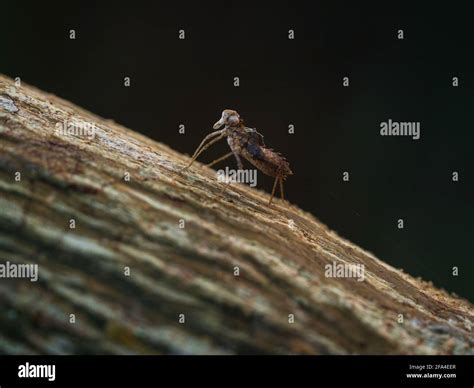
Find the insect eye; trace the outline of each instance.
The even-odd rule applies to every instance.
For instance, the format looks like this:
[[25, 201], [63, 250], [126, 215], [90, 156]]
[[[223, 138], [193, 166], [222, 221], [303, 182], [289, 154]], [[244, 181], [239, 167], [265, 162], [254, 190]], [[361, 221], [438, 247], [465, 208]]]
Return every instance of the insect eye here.
[[228, 120], [231, 123], [236, 124], [240, 121], [239, 120], [238, 116], [234, 115], [233, 115], [231, 116], [230, 116]]

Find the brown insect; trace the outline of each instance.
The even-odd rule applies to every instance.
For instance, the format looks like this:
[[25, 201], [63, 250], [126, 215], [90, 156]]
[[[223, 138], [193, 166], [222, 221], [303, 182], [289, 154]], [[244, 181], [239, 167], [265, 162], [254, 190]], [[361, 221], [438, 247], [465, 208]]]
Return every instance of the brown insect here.
[[[232, 155], [236, 158], [237, 164], [239, 170], [243, 169], [243, 165], [241, 159], [243, 157], [258, 169], [267, 175], [275, 177], [275, 180], [269, 204], [271, 204], [275, 193], [277, 183], [279, 182], [280, 188], [281, 198], [284, 199], [283, 182], [288, 176], [293, 174], [286, 159], [278, 153], [265, 146], [262, 135], [254, 129], [245, 127], [243, 121], [236, 111], [227, 109], [222, 112], [222, 116], [213, 126], [214, 130], [220, 128], [224, 125], [224, 128], [211, 133], [205, 137], [194, 153], [190, 162], [184, 169], [188, 169], [202, 152], [203, 152], [213, 144], [225, 137], [231, 150], [231, 152], [219, 158], [208, 164], [209, 167], [226, 159]], [[209, 139], [213, 139], [206, 144], [205, 144]]]

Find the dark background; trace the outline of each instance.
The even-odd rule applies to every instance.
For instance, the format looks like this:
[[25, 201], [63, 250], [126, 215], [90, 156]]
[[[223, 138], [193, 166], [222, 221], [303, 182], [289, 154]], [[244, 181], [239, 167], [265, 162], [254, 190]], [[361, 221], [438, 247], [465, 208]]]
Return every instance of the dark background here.
[[[274, 2], [267, 7], [224, 1], [212, 5], [163, 2], [143, 7], [133, 3], [96, 6], [35, 3], [28, 6], [11, 1], [2, 4], [0, 72], [65, 98], [93, 112], [141, 132], [182, 152], [191, 154], [225, 107], [237, 110], [249, 125], [263, 133], [267, 144], [287, 157], [295, 174], [286, 181], [286, 195], [291, 202], [310, 212], [339, 233], [393, 265], [474, 301], [472, 242], [474, 235], [472, 130], [473, 96], [473, 48], [472, 11], [453, 3], [437, 5], [384, 5], [364, 7], [357, 3], [330, 7], [314, 2], [306, 7], [288, 2]], [[397, 121], [421, 121], [421, 139], [379, 136], [380, 122], [390, 119]], [[199, 159], [209, 161], [229, 151], [223, 141]], [[273, 179], [259, 174], [258, 186], [270, 192]], [[451, 182], [451, 171], [459, 171], [460, 182]], [[342, 171], [350, 171], [350, 182], [342, 182]], [[350, 76], [350, 88], [342, 87], [343, 76]], [[460, 77], [460, 87], [452, 87], [452, 76]], [[178, 40], [178, 29], [185, 29], [186, 40]], [[287, 40], [288, 29], [295, 29], [295, 40]], [[399, 217], [405, 220], [405, 230], [396, 228]], [[69, 29], [76, 29], [76, 40], [69, 40]], [[233, 87], [233, 76], [240, 77], [240, 88]], [[288, 135], [288, 124], [295, 124], [295, 135]], [[459, 266], [459, 277], [452, 277], [452, 266]], [[186, 135], [178, 135], [178, 126], [186, 125]], [[397, 40], [397, 31], [404, 29], [405, 40]], [[123, 79], [131, 76], [131, 87], [124, 87]], [[224, 163], [235, 168], [234, 159]]]

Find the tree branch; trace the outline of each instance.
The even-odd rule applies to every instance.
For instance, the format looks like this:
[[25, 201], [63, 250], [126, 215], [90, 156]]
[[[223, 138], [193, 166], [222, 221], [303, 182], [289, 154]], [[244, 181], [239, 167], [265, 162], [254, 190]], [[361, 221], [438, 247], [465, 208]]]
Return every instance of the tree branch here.
[[[394, 354], [474, 354], [471, 326], [474, 316], [471, 304], [389, 266], [372, 255], [338, 236], [309, 214], [286, 202], [276, 199], [272, 207], [266, 206], [270, 195], [240, 184], [233, 184], [224, 191], [213, 170], [196, 162], [188, 171], [178, 171], [189, 161], [188, 157], [108, 120], [96, 116], [68, 102], [28, 86], [16, 87], [11, 79], [0, 75], [0, 263], [38, 263], [39, 277], [37, 283], [26, 279], [0, 279], [0, 353], [74, 353], [198, 353]], [[365, 268], [364, 279], [326, 277], [326, 265]], [[60, 128], [84, 128], [84, 133], [60, 134]]]

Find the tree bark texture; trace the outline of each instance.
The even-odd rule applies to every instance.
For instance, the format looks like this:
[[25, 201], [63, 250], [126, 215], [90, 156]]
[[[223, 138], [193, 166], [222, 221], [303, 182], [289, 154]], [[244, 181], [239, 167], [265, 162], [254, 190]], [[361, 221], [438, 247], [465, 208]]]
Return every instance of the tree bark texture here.
[[[190, 158], [109, 120], [105, 120], [59, 98], [26, 85], [16, 86], [10, 78], [0, 75], [0, 263], [38, 263], [39, 280], [0, 278], [0, 353], [21, 354], [474, 354], [472, 304], [398, 270], [343, 238], [296, 206], [276, 198], [269, 208], [268, 194], [238, 183], [226, 187], [216, 179], [215, 171], [196, 162], [189, 170], [179, 172]], [[365, 265], [365, 279], [326, 277], [326, 264]], [[80, 127], [94, 126], [94, 136], [58, 133], [65, 122]]]

